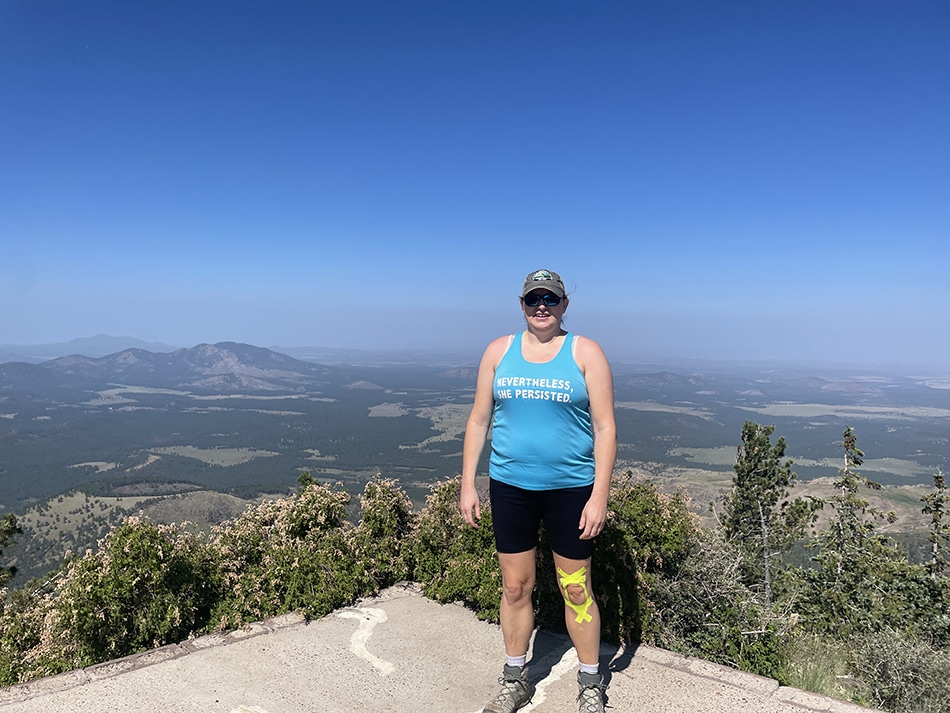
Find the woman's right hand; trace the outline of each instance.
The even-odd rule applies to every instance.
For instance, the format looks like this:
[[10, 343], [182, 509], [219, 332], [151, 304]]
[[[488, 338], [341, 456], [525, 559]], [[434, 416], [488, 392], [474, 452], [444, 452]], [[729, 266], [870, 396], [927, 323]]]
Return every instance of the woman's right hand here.
[[460, 496], [459, 507], [463, 518], [468, 525], [477, 528], [480, 517], [480, 501], [474, 483], [470, 484], [463, 483]]

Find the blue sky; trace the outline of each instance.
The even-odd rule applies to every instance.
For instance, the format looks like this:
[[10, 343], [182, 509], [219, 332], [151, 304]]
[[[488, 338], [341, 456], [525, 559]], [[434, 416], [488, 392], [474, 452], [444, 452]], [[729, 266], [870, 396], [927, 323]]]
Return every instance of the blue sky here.
[[517, 294], [525, 273], [541, 267], [558, 270], [573, 291], [567, 326], [600, 341], [611, 358], [675, 357], [948, 363], [950, 230], [950, 3], [935, 1], [658, 2], [536, 1], [429, 2], [0, 0], [0, 344], [46, 343], [103, 333], [182, 345], [231, 340], [266, 346], [481, 349], [492, 337], [520, 328]]

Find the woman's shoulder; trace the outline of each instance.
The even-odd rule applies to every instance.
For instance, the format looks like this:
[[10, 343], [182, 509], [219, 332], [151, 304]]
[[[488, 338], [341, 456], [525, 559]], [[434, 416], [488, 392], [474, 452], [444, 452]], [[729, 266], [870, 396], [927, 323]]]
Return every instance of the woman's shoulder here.
[[509, 334], [494, 339], [485, 349], [483, 357], [483, 361], [490, 361], [497, 364], [508, 350], [515, 339], [517, 334]]
[[519, 334], [507, 334], [499, 337], [490, 342], [486, 350], [505, 349], [509, 348], [510, 346], [518, 335]]
[[606, 356], [600, 345], [593, 339], [572, 333], [573, 338], [572, 347], [574, 357], [578, 364], [583, 368], [592, 362], [597, 363], [606, 363]]
[[575, 350], [582, 350], [598, 352], [602, 352], [600, 345], [594, 340], [588, 337], [571, 332], [568, 332], [569, 335], [572, 340], [572, 345]]

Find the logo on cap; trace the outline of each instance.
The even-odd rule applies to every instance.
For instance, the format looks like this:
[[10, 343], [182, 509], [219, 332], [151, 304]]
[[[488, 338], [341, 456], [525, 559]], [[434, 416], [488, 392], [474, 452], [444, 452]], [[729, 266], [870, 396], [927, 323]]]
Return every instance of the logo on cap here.
[[538, 270], [532, 277], [532, 281], [549, 281], [554, 279], [551, 273], [545, 270]]

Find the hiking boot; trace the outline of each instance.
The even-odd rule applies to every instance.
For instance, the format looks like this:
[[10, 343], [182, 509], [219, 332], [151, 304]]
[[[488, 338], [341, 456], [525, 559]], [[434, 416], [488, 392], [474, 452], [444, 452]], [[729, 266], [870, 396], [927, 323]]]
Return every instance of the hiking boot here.
[[578, 677], [579, 692], [577, 700], [579, 713], [604, 713], [606, 697], [605, 692], [607, 687], [603, 682], [603, 677], [599, 674], [591, 674], [582, 672], [578, 672]]
[[484, 707], [483, 713], [512, 713], [526, 704], [530, 701], [530, 690], [528, 680], [528, 670], [526, 666], [521, 668], [505, 664], [503, 674], [499, 679], [501, 689], [494, 699]]

